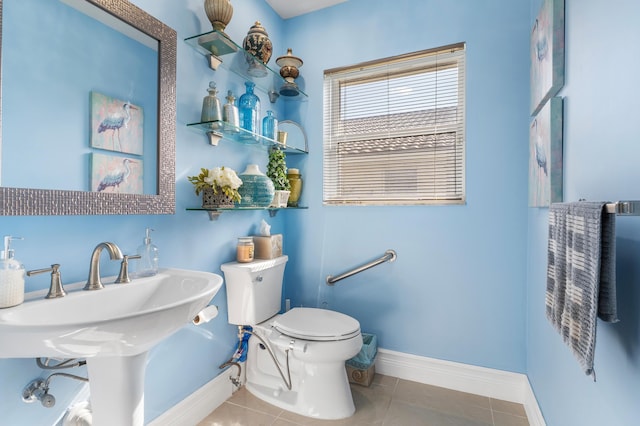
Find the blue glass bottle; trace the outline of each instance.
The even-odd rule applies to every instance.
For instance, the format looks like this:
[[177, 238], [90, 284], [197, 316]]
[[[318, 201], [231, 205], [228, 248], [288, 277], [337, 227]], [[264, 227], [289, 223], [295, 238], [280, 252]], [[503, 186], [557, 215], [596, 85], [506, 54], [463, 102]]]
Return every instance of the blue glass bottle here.
[[278, 130], [278, 121], [273, 111], [269, 110], [268, 109], [267, 114], [263, 119], [262, 124], [262, 136], [271, 139], [275, 140]]
[[255, 83], [248, 81], [245, 83], [246, 89], [246, 93], [240, 96], [238, 103], [240, 127], [254, 134], [253, 136], [243, 132], [244, 133], [240, 136], [245, 139], [259, 140], [258, 135], [260, 131], [260, 98], [254, 94]]

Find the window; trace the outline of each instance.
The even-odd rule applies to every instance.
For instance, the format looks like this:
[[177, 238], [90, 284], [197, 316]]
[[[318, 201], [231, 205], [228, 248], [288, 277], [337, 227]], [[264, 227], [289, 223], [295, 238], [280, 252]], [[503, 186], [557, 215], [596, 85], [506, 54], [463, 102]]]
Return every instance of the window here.
[[325, 204], [401, 205], [406, 204], [442, 204], [465, 203], [464, 169], [465, 63], [465, 44], [457, 44], [352, 66], [324, 71], [324, 105], [323, 200]]

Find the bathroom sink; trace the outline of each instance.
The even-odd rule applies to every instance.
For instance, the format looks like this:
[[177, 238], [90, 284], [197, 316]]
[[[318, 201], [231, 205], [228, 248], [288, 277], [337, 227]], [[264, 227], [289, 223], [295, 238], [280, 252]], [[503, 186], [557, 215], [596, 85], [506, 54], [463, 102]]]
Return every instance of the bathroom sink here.
[[[219, 290], [223, 282], [222, 277], [214, 273], [175, 269], [161, 269], [156, 276], [136, 279], [127, 284], [107, 284], [103, 290], [83, 291], [84, 282], [64, 286], [68, 293], [65, 297], [54, 299], [44, 299], [45, 291], [27, 293], [24, 304], [14, 307], [0, 310], [0, 358], [35, 357], [58, 357], [75, 358], [131, 356], [146, 352], [153, 346], [188, 323], [206, 306]], [[113, 282], [106, 277], [105, 282]]]

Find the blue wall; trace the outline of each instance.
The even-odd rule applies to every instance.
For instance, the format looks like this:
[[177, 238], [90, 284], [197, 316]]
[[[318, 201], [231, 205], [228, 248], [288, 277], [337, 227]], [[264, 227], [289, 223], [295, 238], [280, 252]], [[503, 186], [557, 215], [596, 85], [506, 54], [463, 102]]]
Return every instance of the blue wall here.
[[[566, 58], [565, 87], [560, 93], [564, 100], [564, 201], [639, 199], [640, 169], [636, 163], [640, 153], [637, 134], [637, 119], [640, 109], [635, 89], [640, 71], [640, 47], [637, 42], [637, 24], [640, 20], [640, 3], [630, 0], [609, 3], [597, 0], [566, 0]], [[528, 302], [527, 331], [527, 372], [548, 425], [636, 425], [640, 414], [640, 331], [640, 222], [637, 217], [617, 217], [617, 263], [619, 323], [611, 324], [598, 321], [595, 360], [596, 382], [583, 374], [577, 362], [544, 317], [544, 300], [546, 277], [547, 209], [529, 209], [528, 226], [527, 298]], [[536, 16], [541, 1], [533, 0], [531, 7], [532, 18]]]
[[[286, 21], [287, 40], [306, 62], [301, 69], [310, 98], [305, 125], [310, 137], [310, 152], [303, 170], [305, 181], [303, 198], [311, 210], [287, 220], [287, 245], [293, 260], [287, 267], [287, 293], [293, 304], [328, 306], [356, 317], [365, 331], [378, 334], [380, 346], [396, 351], [518, 372], [525, 371], [525, 292], [527, 184], [528, 25], [530, 12], [528, 3], [496, 0], [487, 1], [409, 0], [394, 1], [370, 0], [351, 0], [334, 7]], [[322, 205], [322, 108], [323, 70], [458, 42], [467, 42], [466, 173], [467, 205], [445, 206], [343, 207]], [[387, 248], [397, 250], [398, 259], [338, 283], [330, 288], [324, 284], [325, 278], [382, 255]]]
[[[184, 43], [182, 39], [210, 30], [211, 26], [204, 12], [202, 0], [171, 1], [135, 0], [135, 4], [176, 30], [178, 34], [177, 69], [176, 215], [126, 216], [23, 217], [0, 217], [0, 235], [24, 236], [25, 241], [15, 243], [17, 257], [29, 269], [45, 267], [53, 263], [60, 263], [63, 283], [71, 283], [86, 280], [91, 252], [98, 242], [115, 241], [126, 254], [133, 253], [142, 242], [145, 227], [149, 226], [155, 229], [153, 240], [160, 250], [160, 266], [204, 270], [221, 274], [220, 265], [234, 259], [236, 237], [254, 234], [260, 221], [264, 217], [271, 223], [273, 232], [283, 232], [284, 219], [299, 212], [281, 212], [273, 219], [265, 212], [243, 212], [223, 214], [217, 222], [209, 222], [206, 213], [186, 212], [186, 208], [201, 204], [186, 176], [199, 173], [200, 167], [229, 166], [240, 172], [250, 163], [257, 163], [265, 170], [268, 154], [262, 149], [236, 145], [223, 140], [216, 149], [209, 146], [205, 136], [187, 129], [186, 124], [199, 120], [202, 101], [210, 80], [215, 80], [222, 93], [231, 88], [236, 95], [244, 92], [243, 83], [222, 70], [214, 72], [209, 69], [206, 59]], [[226, 323], [226, 294], [223, 288], [212, 302], [220, 307], [220, 315], [214, 321], [199, 327], [189, 325], [151, 351], [147, 369], [146, 394], [146, 421], [155, 418], [219, 374], [218, 366], [227, 359], [234, 351], [236, 328]], [[3, 424], [20, 425], [53, 425], [82, 385], [77, 382], [58, 377], [52, 381], [51, 393], [58, 399], [55, 408], [47, 409], [38, 404], [24, 404], [21, 399], [22, 388], [32, 379], [45, 375], [31, 359], [0, 360], [0, 410]], [[234, 2], [235, 13], [227, 31], [234, 40], [241, 40], [255, 20], [260, 19], [274, 42], [275, 55], [286, 54], [286, 46], [281, 42], [283, 22], [262, 0]], [[48, 276], [27, 277], [27, 291], [48, 287]], [[105, 276], [118, 274], [118, 262], [110, 262], [104, 254], [100, 265]], [[24, 128], [22, 138], [31, 137], [30, 128]], [[262, 94], [263, 111], [267, 109], [268, 99]], [[11, 106], [5, 103], [2, 110], [5, 117]], [[86, 115], [76, 125], [86, 126]], [[52, 143], [53, 136], [39, 143]], [[3, 138], [3, 144], [21, 141], [10, 141]], [[27, 168], [24, 173], [35, 173]]]

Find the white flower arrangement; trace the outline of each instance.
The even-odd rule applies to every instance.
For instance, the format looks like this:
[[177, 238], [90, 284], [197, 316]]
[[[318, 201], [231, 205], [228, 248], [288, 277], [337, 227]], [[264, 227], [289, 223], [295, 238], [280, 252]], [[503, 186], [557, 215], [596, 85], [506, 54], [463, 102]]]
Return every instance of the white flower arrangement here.
[[216, 167], [212, 169], [201, 168], [201, 173], [197, 176], [189, 176], [188, 179], [193, 185], [194, 183], [196, 195], [206, 188], [212, 188], [215, 194], [221, 191], [236, 202], [240, 201], [241, 199], [238, 189], [242, 184], [242, 180], [239, 178], [234, 170], [223, 166], [224, 167]]

